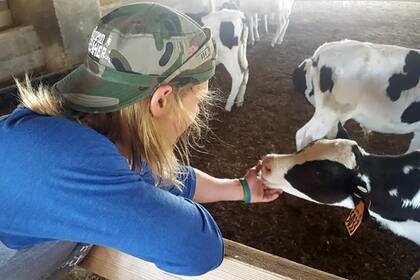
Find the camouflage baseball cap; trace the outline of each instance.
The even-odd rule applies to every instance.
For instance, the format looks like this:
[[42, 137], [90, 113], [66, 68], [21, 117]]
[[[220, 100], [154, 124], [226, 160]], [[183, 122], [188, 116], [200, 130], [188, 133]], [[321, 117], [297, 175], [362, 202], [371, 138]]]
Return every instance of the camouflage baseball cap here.
[[209, 79], [214, 75], [215, 65], [215, 48], [209, 29], [201, 27], [189, 17], [170, 8], [156, 3], [137, 3], [130, 5], [122, 6], [103, 17], [93, 32], [90, 39], [87, 58], [83, 64], [53, 86], [54, 90], [63, 96], [66, 103], [72, 109], [83, 112], [109, 112], [118, 110], [152, 94], [158, 86], [169, 83], [177, 85], [197, 84]]

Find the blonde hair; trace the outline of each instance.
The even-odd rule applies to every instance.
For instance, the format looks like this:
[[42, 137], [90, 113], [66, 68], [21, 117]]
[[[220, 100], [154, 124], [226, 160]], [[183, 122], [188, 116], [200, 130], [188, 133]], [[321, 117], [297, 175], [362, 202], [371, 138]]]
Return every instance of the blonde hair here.
[[[197, 85], [188, 85], [180, 87], [173, 86], [173, 106], [177, 120], [177, 127], [188, 123], [188, 128], [179, 138], [175, 146], [168, 141], [158, 129], [149, 108], [151, 96], [115, 112], [95, 114], [81, 114], [66, 108], [64, 100], [59, 95], [42, 85], [35, 89], [31, 86], [30, 79], [26, 76], [24, 82], [15, 80], [19, 93], [21, 105], [37, 113], [54, 116], [70, 116], [76, 119], [81, 123], [94, 129], [108, 138], [115, 143], [131, 143], [130, 147], [126, 147], [129, 152], [129, 162], [132, 170], [140, 171], [142, 167], [142, 160], [145, 160], [155, 176], [157, 185], [172, 184], [178, 186], [183, 184], [176, 178], [181, 172], [180, 163], [189, 165], [190, 148], [196, 145], [203, 128], [208, 128], [207, 123], [210, 117], [208, 109], [214, 99], [213, 92], [209, 92], [203, 88], [203, 84]], [[191, 92], [198, 95], [200, 99], [199, 105], [200, 109], [197, 118], [184, 109], [183, 98]], [[129, 141], [124, 140], [122, 131], [123, 123], [128, 128]]]

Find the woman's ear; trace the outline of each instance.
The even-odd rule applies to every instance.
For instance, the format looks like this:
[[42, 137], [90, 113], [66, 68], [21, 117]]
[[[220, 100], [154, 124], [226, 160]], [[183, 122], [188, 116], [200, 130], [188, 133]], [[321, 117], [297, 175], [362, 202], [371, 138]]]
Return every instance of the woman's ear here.
[[150, 111], [152, 114], [152, 116], [158, 118], [165, 114], [168, 110], [169, 106], [169, 99], [170, 95], [173, 91], [173, 90], [172, 86], [168, 85], [162, 85], [164, 86], [159, 86], [155, 91], [152, 96], [149, 107]]

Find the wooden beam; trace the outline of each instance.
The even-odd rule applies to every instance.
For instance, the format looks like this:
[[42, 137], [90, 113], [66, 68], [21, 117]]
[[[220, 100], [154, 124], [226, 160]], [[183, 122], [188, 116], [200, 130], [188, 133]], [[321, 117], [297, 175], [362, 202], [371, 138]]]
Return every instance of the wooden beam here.
[[189, 277], [169, 274], [158, 269], [151, 263], [143, 261], [113, 249], [98, 246], [94, 247], [84, 261], [81, 266], [86, 269], [110, 280], [127, 280], [136, 279], [151, 280], [156, 279], [163, 280], [186, 279], [217, 280], [221, 279], [238, 280], [252, 280], [257, 279], [274, 280], [344, 280], [344, 279], [270, 254], [249, 247], [229, 240], [225, 240], [225, 259], [220, 267], [204, 275], [196, 277]]
[[43, 51], [40, 49], [33, 51], [30, 53], [17, 57], [13, 57], [9, 60], [0, 61], [0, 80], [1, 82], [10, 80], [12, 76], [18, 76], [30, 71], [42, 68], [45, 65]]
[[33, 27], [34, 26], [28, 25], [30, 26], [22, 26], [8, 29], [4, 31], [0, 32], [0, 48], [2, 51], [0, 54], [0, 62], [5, 61], [12, 60], [13, 58], [22, 56], [30, 53], [41, 48], [41, 44], [38, 37], [36, 32]]

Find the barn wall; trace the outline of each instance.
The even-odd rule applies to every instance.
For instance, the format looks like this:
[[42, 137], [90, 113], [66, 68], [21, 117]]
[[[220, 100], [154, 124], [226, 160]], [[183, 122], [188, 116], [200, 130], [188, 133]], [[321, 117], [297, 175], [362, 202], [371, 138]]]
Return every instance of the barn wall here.
[[97, 22], [99, 18], [99, 8], [97, 0], [74, 0], [70, 1], [64, 0], [9, 0], [9, 6], [12, 13], [13, 20], [16, 25], [32, 25], [37, 33], [43, 49], [46, 64], [48, 71], [55, 71], [64, 68], [70, 67], [81, 62], [86, 52], [88, 37]]

